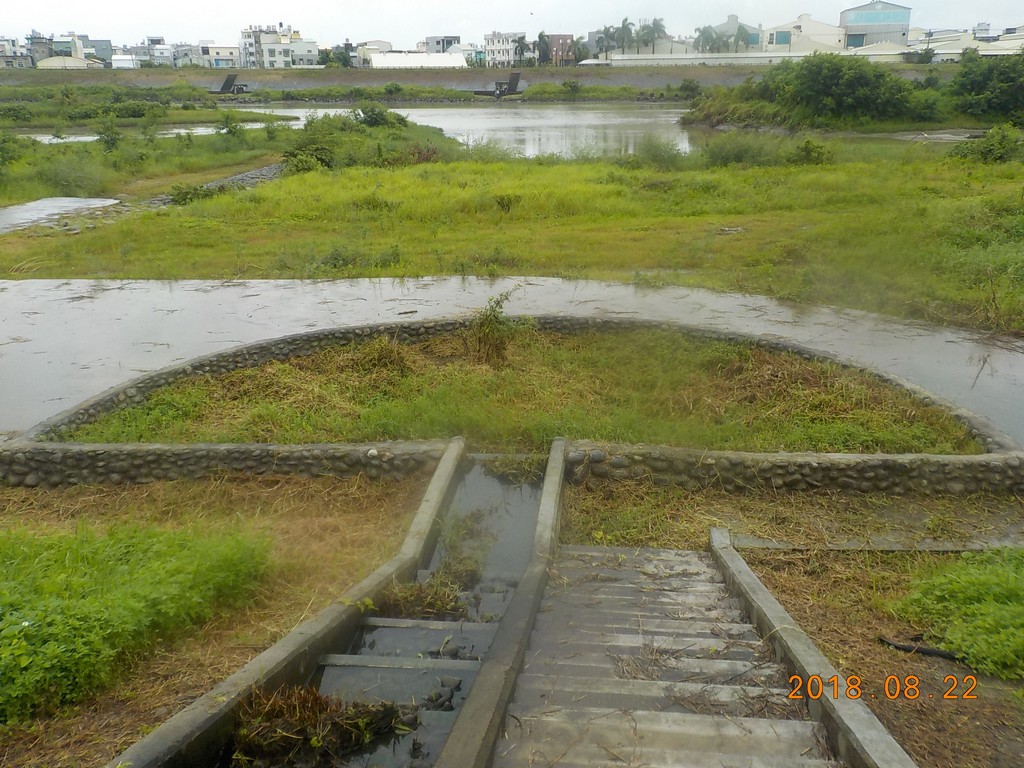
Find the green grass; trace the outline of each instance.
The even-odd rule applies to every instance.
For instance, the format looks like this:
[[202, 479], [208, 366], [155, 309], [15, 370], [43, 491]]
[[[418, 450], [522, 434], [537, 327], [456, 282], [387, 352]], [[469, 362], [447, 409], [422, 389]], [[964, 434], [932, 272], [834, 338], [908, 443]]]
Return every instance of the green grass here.
[[[385, 167], [363, 165], [290, 177], [249, 191], [227, 193], [181, 208], [140, 213], [73, 238], [57, 233], [0, 236], [0, 275], [17, 278], [315, 278], [455, 274], [572, 276], [756, 293], [799, 302], [832, 304], [901, 316], [1017, 333], [1024, 332], [1024, 270], [1020, 256], [1024, 233], [1024, 165], [982, 166], [944, 157], [948, 148], [882, 139], [835, 139], [828, 142], [835, 164], [707, 168], [699, 155], [679, 160], [654, 151], [649, 159], [461, 161]], [[0, 182], [0, 195], [16, 186]]]
[[1000, 550], [981, 553], [964, 553], [958, 561], [914, 582], [908, 595], [894, 607], [898, 614], [927, 628], [928, 636], [946, 649], [955, 653], [980, 672], [1008, 679], [1024, 679], [1024, 550]]
[[109, 684], [132, 655], [160, 636], [168, 636], [209, 617], [215, 605], [244, 597], [265, 566], [265, 544], [250, 538], [168, 531], [155, 528], [113, 526], [104, 531], [83, 527], [73, 534], [43, 534], [12, 529], [0, 532], [0, 722], [16, 722], [37, 714], [51, 712]]
[[907, 393], [854, 371], [742, 345], [697, 340], [675, 332], [646, 330], [627, 333], [595, 333], [565, 337], [521, 330], [508, 346], [501, 365], [491, 366], [466, 353], [475, 345], [464, 338], [445, 337], [406, 347], [382, 338], [363, 346], [349, 346], [216, 377], [189, 378], [153, 394], [143, 405], [114, 413], [75, 431], [69, 439], [91, 442], [265, 442], [297, 443], [442, 438], [463, 434], [476, 446], [504, 450], [543, 450], [554, 436], [757, 451], [918, 452], [955, 453], [979, 451], [962, 427], [941, 410], [924, 406]]

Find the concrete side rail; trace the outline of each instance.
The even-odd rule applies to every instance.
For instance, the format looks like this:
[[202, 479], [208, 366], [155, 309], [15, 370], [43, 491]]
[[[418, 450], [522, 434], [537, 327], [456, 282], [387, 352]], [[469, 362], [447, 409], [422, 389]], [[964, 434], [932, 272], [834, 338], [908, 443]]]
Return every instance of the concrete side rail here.
[[556, 549], [561, 507], [561, 495], [565, 472], [565, 441], [557, 438], [552, 445], [547, 465], [534, 542], [534, 554], [503, 617], [488, 654], [479, 671], [473, 686], [435, 763], [433, 768], [485, 768], [490, 764], [492, 751], [499, 736], [518, 673], [522, 666], [537, 612], [548, 581], [548, 567]]
[[361, 623], [360, 603], [365, 600], [378, 601], [381, 594], [392, 582], [412, 580], [430, 552], [437, 535], [437, 520], [457, 473], [465, 448], [463, 438], [455, 438], [449, 444], [430, 482], [408, 532], [401, 552], [345, 593], [341, 599], [298, 627], [235, 673], [115, 758], [106, 768], [192, 768], [216, 764], [230, 745], [238, 707], [249, 698], [255, 687], [272, 689], [288, 684], [304, 684], [315, 671], [321, 657], [355, 635]]
[[[728, 530], [714, 527], [711, 532], [711, 553], [721, 570], [730, 589], [741, 597], [746, 604], [752, 622], [792, 674], [801, 676], [805, 680], [813, 674], [824, 680], [840, 675], [768, 590], [733, 546]], [[916, 764], [896, 741], [863, 701], [823, 696], [817, 700], [807, 700], [812, 718], [824, 726], [829, 747], [849, 768], [917, 768]]]

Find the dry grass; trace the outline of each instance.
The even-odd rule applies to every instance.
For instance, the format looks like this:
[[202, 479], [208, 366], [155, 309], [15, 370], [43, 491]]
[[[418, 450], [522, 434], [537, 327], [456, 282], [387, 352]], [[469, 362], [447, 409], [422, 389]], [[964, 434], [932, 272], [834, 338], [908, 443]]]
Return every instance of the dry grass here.
[[[743, 555], [771, 591], [836, 666], [841, 675], [857, 675], [863, 679], [864, 700], [919, 765], [931, 768], [1016, 768], [1024, 763], [1024, 684], [1011, 684], [979, 676], [976, 700], [944, 700], [941, 695], [951, 686], [943, 678], [952, 675], [961, 683], [955, 692], [964, 693], [963, 677], [972, 670], [955, 662], [894, 651], [877, 642], [878, 635], [906, 639], [918, 630], [895, 618], [887, 609], [887, 604], [905, 594], [913, 574], [946, 560], [950, 556], [910, 553], [767, 552], [763, 550], [746, 550]], [[903, 679], [912, 674], [920, 678], [921, 697], [913, 701], [903, 698], [889, 701], [883, 692], [884, 680], [891, 674]]]
[[231, 763], [232, 768], [250, 768], [256, 765], [295, 766], [320, 765], [339, 765], [342, 757], [365, 748], [379, 739], [412, 730], [418, 722], [414, 707], [397, 705], [391, 702], [366, 703], [362, 702], [344, 702], [321, 695], [314, 689], [307, 687], [284, 688], [275, 692], [254, 691], [253, 698], [242, 706], [236, 737], [236, 750]]
[[0, 766], [27, 768], [64, 768], [103, 764], [333, 600], [394, 553], [422, 493], [422, 481], [412, 480], [386, 486], [362, 479], [255, 477], [223, 477], [204, 481], [178, 481], [126, 487], [76, 487], [60, 491], [0, 489], [0, 526], [24, 525], [42, 531], [73, 529], [80, 520], [100, 525], [129, 519], [136, 523], [202, 531], [239, 527], [265, 534], [272, 540], [271, 567], [253, 603], [218, 617], [187, 638], [154, 649], [146, 658], [136, 660], [116, 688], [52, 719], [41, 720], [0, 735]]
[[571, 544], [704, 549], [712, 526], [726, 526], [735, 534], [745, 534], [799, 546], [824, 546], [872, 538], [897, 540], [911, 544], [933, 537], [962, 543], [974, 536], [1021, 532], [1021, 498], [980, 495], [965, 497], [921, 497], [873, 495], [831, 492], [732, 494], [717, 490], [688, 491], [677, 487], [657, 487], [640, 480], [566, 487], [561, 532], [562, 543]]

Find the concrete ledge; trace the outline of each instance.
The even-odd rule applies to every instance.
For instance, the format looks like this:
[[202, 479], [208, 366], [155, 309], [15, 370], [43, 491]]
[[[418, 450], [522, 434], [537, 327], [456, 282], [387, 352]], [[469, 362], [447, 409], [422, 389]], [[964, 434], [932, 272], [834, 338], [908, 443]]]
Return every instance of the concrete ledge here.
[[535, 618], [547, 583], [549, 566], [557, 544], [564, 466], [565, 442], [557, 438], [552, 445], [546, 471], [535, 537], [534, 554], [503, 617], [488, 654], [478, 673], [471, 690], [435, 763], [433, 768], [486, 768], [490, 763], [494, 746], [501, 732], [508, 704], [511, 700], [517, 675], [522, 666]]
[[365, 599], [379, 601], [380, 593], [394, 581], [405, 581], [413, 578], [427, 556], [437, 533], [436, 521], [451, 488], [465, 449], [464, 441], [458, 437], [449, 444], [427, 489], [411, 525], [400, 553], [346, 592], [340, 600], [294, 630], [203, 696], [160, 726], [109, 763], [107, 768], [191, 768], [204, 765], [214, 765], [230, 745], [238, 706], [249, 698], [254, 687], [273, 689], [282, 685], [305, 683], [316, 670], [320, 658], [340, 646], [347, 645], [358, 629], [362, 619], [358, 604]]
[[[839, 674], [752, 571], [733, 546], [728, 530], [714, 527], [711, 532], [710, 551], [720, 568], [730, 589], [744, 600], [753, 623], [791, 673], [807, 679], [811, 675], [818, 675], [824, 680]], [[835, 754], [851, 768], [917, 768], [916, 764], [869, 709], [863, 701], [824, 696], [817, 701], [808, 700], [811, 717], [823, 725], [829, 745]]]

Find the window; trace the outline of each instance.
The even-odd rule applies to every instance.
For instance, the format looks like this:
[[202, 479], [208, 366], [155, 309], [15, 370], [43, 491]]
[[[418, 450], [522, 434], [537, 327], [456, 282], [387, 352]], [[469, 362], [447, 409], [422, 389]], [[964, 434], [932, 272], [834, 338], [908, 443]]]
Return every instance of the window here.
[[791, 37], [792, 33], [788, 31], [783, 32], [777, 32], [775, 35], [775, 43], [779, 45], [787, 45], [791, 43]]

